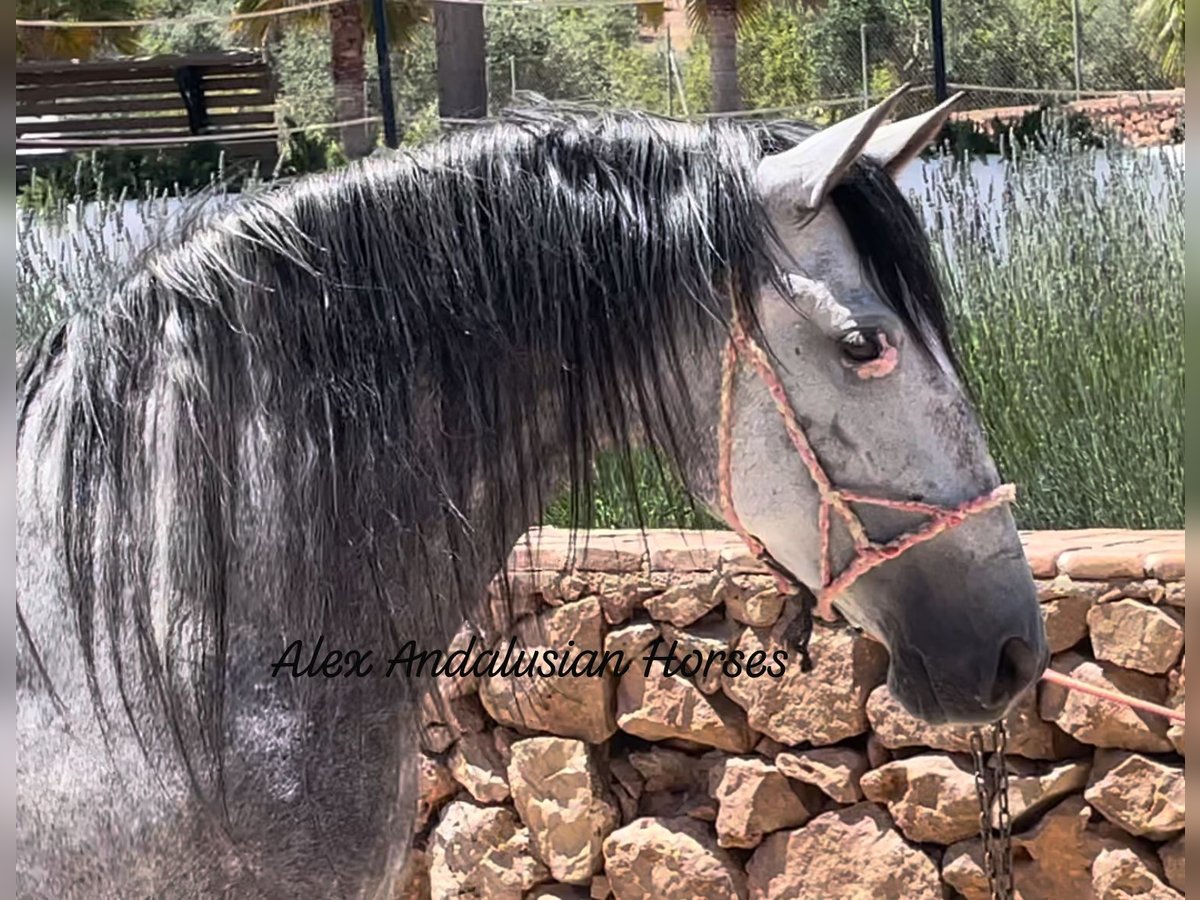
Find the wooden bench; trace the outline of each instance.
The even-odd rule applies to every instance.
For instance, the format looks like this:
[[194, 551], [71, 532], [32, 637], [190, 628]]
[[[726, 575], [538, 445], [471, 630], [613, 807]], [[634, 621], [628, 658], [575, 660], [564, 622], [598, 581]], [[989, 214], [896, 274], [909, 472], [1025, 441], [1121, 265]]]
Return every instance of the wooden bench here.
[[198, 142], [216, 141], [229, 162], [259, 162], [261, 170], [270, 171], [279, 156], [279, 133], [276, 121], [275, 84], [269, 65], [260, 53], [231, 52], [186, 56], [166, 56], [118, 60], [21, 62], [17, 64], [16, 135], [18, 181], [35, 165], [98, 149], [179, 148]]

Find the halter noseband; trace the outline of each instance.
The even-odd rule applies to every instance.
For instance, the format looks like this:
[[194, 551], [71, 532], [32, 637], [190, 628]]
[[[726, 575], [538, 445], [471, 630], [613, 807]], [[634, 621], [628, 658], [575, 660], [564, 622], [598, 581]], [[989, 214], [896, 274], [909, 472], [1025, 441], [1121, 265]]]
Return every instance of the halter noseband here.
[[[821, 537], [821, 586], [816, 598], [816, 612], [827, 621], [834, 621], [833, 600], [868, 571], [964, 522], [965, 518], [1015, 500], [1015, 486], [1005, 483], [978, 497], [951, 509], [921, 502], [893, 500], [835, 488], [798, 422], [783, 384], [766, 352], [744, 329], [735, 304], [729, 339], [724, 350], [721, 388], [719, 438], [719, 499], [723, 516], [756, 557], [771, 568], [784, 595], [804, 591], [797, 579], [771, 557], [764, 545], [746, 529], [736, 512], [732, 497], [732, 455], [733, 397], [739, 357], [749, 362], [770, 393], [791, 440], [820, 494], [818, 521]], [[883, 544], [872, 542], [850, 503], [862, 503], [931, 516], [919, 527]], [[832, 572], [831, 511], [837, 513], [847, 525], [855, 546], [855, 555], [845, 569], [835, 577]]]

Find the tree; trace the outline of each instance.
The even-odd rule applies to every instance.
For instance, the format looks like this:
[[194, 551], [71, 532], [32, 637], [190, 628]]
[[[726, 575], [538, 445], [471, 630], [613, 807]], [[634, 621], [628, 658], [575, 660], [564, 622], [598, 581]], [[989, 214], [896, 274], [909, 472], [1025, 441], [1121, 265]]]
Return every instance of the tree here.
[[1150, 29], [1153, 35], [1153, 52], [1157, 58], [1164, 76], [1173, 84], [1180, 85], [1184, 80], [1184, 27], [1185, 19], [1184, 0], [1143, 0], [1137, 11], [1137, 18]]
[[733, 112], [742, 109], [742, 97], [739, 79], [738, 42], [739, 27], [755, 18], [762, 12], [781, 9], [791, 11], [798, 16], [806, 10], [817, 10], [826, 6], [826, 0], [686, 0], [689, 20], [696, 31], [707, 35], [710, 59], [711, 105], [713, 112]]
[[[234, 30], [261, 45], [275, 35], [285, 20], [309, 27], [319, 26], [327, 16], [331, 45], [331, 71], [334, 89], [335, 120], [341, 123], [339, 138], [346, 157], [361, 157], [370, 151], [370, 130], [360, 121], [367, 118], [365, 87], [367, 35], [374, 32], [374, 4], [369, 0], [346, 0], [333, 6], [286, 15], [241, 20], [235, 23]], [[418, 0], [387, 0], [385, 7], [388, 35], [397, 44], [408, 43], [419, 25], [428, 21], [428, 6]], [[294, 0], [237, 0], [236, 10], [243, 13], [281, 9], [294, 5]]]
[[763, 0], [687, 0], [687, 12], [693, 29], [707, 36], [709, 44], [712, 112], [733, 112], [743, 108], [738, 73], [737, 46], [737, 32], [740, 21], [762, 4]]
[[[38, 27], [17, 29], [17, 58], [32, 60], [59, 59], [86, 59], [102, 53], [114, 51], [125, 53], [133, 52], [138, 44], [134, 31], [121, 28], [92, 29], [88, 28], [46, 28]], [[16, 0], [16, 14], [19, 19], [46, 19], [66, 21], [95, 20], [117, 21], [132, 19], [135, 15], [134, 0]]]

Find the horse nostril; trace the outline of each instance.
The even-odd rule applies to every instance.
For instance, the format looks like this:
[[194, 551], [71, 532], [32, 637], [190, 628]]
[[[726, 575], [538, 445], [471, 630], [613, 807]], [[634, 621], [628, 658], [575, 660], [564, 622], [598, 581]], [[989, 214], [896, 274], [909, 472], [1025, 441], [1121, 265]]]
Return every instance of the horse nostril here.
[[1032, 684], [1044, 668], [1045, 662], [1033, 647], [1021, 638], [1015, 637], [1006, 641], [1001, 649], [990, 700], [993, 705], [1007, 704]]

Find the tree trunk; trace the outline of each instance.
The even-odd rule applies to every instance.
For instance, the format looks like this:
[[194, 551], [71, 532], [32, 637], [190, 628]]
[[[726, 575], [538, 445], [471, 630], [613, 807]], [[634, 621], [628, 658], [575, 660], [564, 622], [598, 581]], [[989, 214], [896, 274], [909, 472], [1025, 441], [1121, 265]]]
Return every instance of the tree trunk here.
[[742, 109], [737, 63], [737, 0], [708, 0], [707, 7], [710, 36], [710, 56], [713, 112], [730, 112]]
[[[365, 33], [361, 0], [346, 0], [328, 8], [331, 34], [331, 60], [334, 91], [335, 119], [338, 123], [364, 119], [367, 114], [365, 98], [365, 62], [364, 55]], [[370, 150], [370, 129], [365, 123], [344, 125], [339, 128], [339, 136], [343, 151], [351, 159], [365, 156]]]
[[484, 118], [487, 114], [487, 76], [483, 4], [472, 4], [434, 2], [439, 103], [439, 115], [444, 118]]

